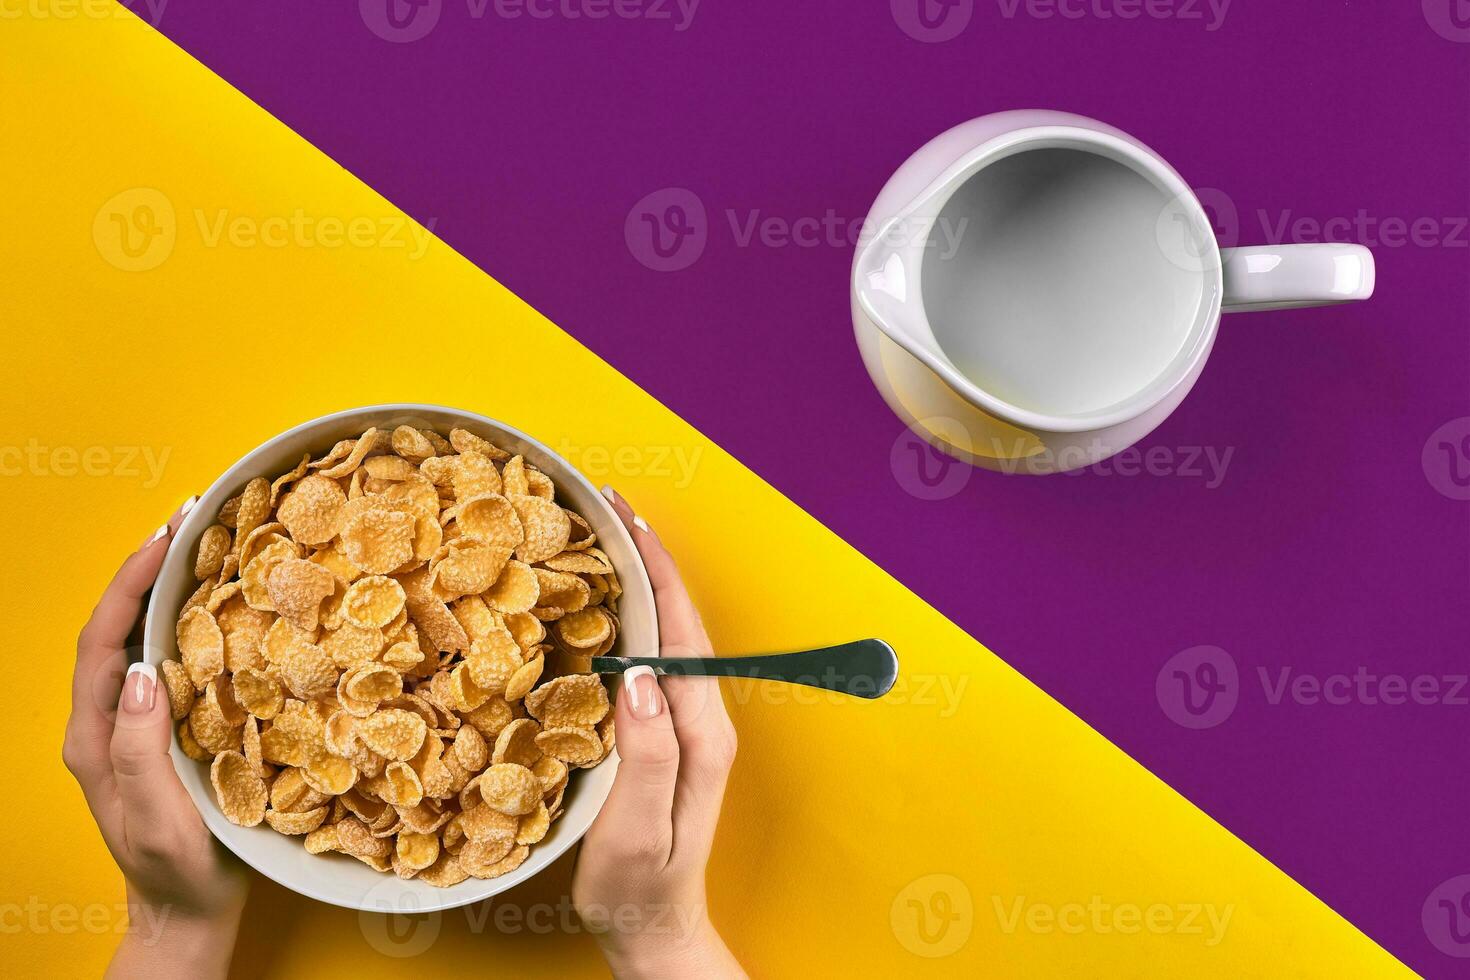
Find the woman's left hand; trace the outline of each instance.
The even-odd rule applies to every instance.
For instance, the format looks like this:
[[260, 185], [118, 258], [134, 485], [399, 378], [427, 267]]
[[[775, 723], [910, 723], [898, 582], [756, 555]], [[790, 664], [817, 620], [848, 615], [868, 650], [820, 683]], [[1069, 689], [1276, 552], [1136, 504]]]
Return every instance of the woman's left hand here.
[[193, 499], [122, 564], [78, 638], [71, 713], [63, 747], [63, 759], [81, 787], [107, 847], [126, 878], [130, 927], [109, 968], [109, 975], [161, 978], [225, 976], [249, 885], [244, 869], [224, 852], [209, 833], [175, 771], [169, 753], [172, 728], [168, 698], [153, 667], [137, 663], [128, 668], [127, 646], [138, 621], [144, 598], [153, 585], [175, 531]]

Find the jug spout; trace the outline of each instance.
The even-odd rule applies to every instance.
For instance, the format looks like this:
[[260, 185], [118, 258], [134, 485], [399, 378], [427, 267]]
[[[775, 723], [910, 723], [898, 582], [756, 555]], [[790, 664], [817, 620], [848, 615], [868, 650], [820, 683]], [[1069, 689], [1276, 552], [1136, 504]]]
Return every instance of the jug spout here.
[[914, 223], [912, 218], [900, 218], [882, 229], [862, 247], [854, 266], [854, 291], [859, 303], [875, 324], [896, 343], [918, 356], [938, 354], [938, 346], [928, 323], [923, 303], [921, 285], [921, 261], [927, 231], [902, 227]]

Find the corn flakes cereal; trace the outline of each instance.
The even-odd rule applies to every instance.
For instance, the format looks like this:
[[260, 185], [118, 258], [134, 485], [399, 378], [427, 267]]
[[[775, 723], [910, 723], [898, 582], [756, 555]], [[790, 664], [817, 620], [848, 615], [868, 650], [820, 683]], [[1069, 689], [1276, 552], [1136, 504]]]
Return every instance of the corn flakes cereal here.
[[612, 620], [601, 607], [593, 606], [588, 608], [569, 613], [555, 624], [556, 635], [560, 642], [569, 647], [579, 650], [596, 649], [612, 633]]
[[179, 723], [177, 732], [180, 748], [190, 758], [196, 761], [209, 763], [215, 754], [201, 747], [193, 736], [187, 718]]
[[537, 647], [546, 637], [546, 627], [541, 621], [527, 613], [516, 613], [503, 616], [506, 626], [523, 652], [530, 651]]
[[509, 632], [501, 627], [473, 641], [464, 663], [476, 685], [493, 693], [502, 693], [511, 677], [522, 665], [522, 657], [518, 646]]
[[613, 571], [611, 563], [600, 549], [589, 546], [584, 550], [568, 550], [545, 560], [544, 565], [549, 569], [565, 572], [602, 575]]
[[545, 665], [544, 657], [539, 655], [519, 666], [506, 682], [503, 694], [504, 698], [509, 701], [517, 701], [523, 699], [531, 690], [540, 678]]
[[550, 827], [550, 812], [544, 802], [538, 802], [536, 809], [521, 818], [515, 839], [516, 843], [522, 845], [531, 845], [539, 842], [544, 838]]
[[522, 561], [511, 559], [505, 566], [499, 579], [482, 595], [491, 609], [506, 615], [529, 612], [536, 604], [539, 597], [539, 582], [532, 568]]
[[180, 661], [166, 660], [160, 666], [170, 707], [171, 720], [178, 721], [186, 717], [193, 706], [196, 696], [196, 692], [187, 670]]
[[223, 814], [228, 820], [240, 826], [249, 827], [257, 825], [264, 819], [268, 794], [264, 781], [242, 754], [236, 751], [223, 751], [214, 757], [210, 771], [210, 779]]
[[303, 642], [293, 646], [281, 660], [274, 665], [291, 694], [305, 702], [327, 694], [334, 688], [338, 677], [336, 666], [327, 654], [316, 644]]
[[459, 855], [461, 864], [473, 877], [484, 879], [498, 877], [516, 869], [527, 859], [530, 850], [525, 846], [515, 846], [507, 855], [493, 862], [473, 861], [473, 856], [467, 861], [465, 853], [472, 845], [466, 845]]
[[381, 509], [366, 509], [357, 513], [347, 521], [341, 533], [345, 554], [358, 567], [369, 574], [384, 575], [392, 572], [411, 558], [413, 553], [415, 522], [411, 514], [398, 511]]
[[275, 564], [271, 569], [267, 578], [267, 591], [272, 605], [277, 614], [301, 630], [315, 630], [318, 625], [322, 601], [333, 594], [337, 581], [334, 575], [322, 565], [297, 558], [290, 558]]
[[285, 488], [299, 480], [309, 472], [310, 454], [304, 454], [294, 469], [281, 475], [271, 482], [270, 486], [269, 503], [271, 508], [277, 508], [280, 502], [281, 494]]
[[468, 772], [480, 772], [489, 764], [489, 747], [483, 734], [472, 726], [462, 726], [455, 735], [453, 742], [453, 749], [456, 761]]
[[533, 766], [542, 754], [535, 741], [541, 730], [540, 726], [534, 719], [520, 718], [509, 722], [497, 735], [492, 754], [492, 764], [512, 763], [528, 767]]
[[421, 463], [428, 458], [437, 454], [433, 444], [418, 430], [408, 425], [402, 425], [394, 429], [391, 438], [391, 447], [394, 453], [412, 463]]
[[523, 456], [517, 455], [506, 462], [502, 470], [502, 487], [506, 496], [523, 496], [529, 494], [529, 486], [525, 473], [525, 464]]
[[338, 668], [344, 670], [375, 659], [387, 647], [387, 638], [380, 629], [362, 627], [345, 622], [322, 639], [320, 646]]
[[230, 552], [232, 541], [229, 529], [219, 523], [206, 529], [201, 537], [195, 564], [195, 573], [196, 579], [202, 580], [215, 575], [220, 571], [226, 556]]
[[472, 452], [453, 457], [452, 484], [456, 501], [462, 501], [478, 495], [499, 493], [502, 489], [502, 480], [492, 461], [484, 455]]
[[478, 777], [477, 790], [486, 805], [502, 814], [517, 816], [532, 812], [541, 800], [540, 784], [529, 768], [513, 763], [493, 764]]
[[569, 540], [571, 524], [564, 510], [553, 502], [540, 497], [520, 495], [509, 498], [520, 519], [525, 539], [516, 549], [516, 557], [527, 563], [535, 563], [555, 556], [565, 550]]
[[584, 518], [572, 511], [565, 510], [570, 526], [570, 539], [566, 547], [568, 551], [575, 551], [588, 549], [596, 543], [596, 534]]
[[360, 774], [348, 760], [321, 751], [305, 766], [301, 768], [302, 776], [308, 786], [328, 796], [337, 796], [352, 788]]
[[269, 514], [270, 506], [270, 484], [264, 477], [256, 477], [249, 482], [241, 495], [235, 518], [236, 539], [239, 543], [256, 527], [265, 521]]
[[543, 756], [532, 765], [531, 770], [541, 784], [543, 795], [548, 796], [556, 792], [568, 779], [569, 770], [566, 764], [552, 756]]
[[493, 740], [514, 718], [514, 710], [505, 699], [493, 697], [477, 708], [460, 714], [463, 719], [489, 740]]
[[518, 513], [508, 498], [499, 494], [489, 493], [467, 499], [457, 505], [452, 512], [457, 526], [463, 535], [493, 544], [513, 549], [521, 545], [524, 539], [524, 534]]
[[441, 852], [439, 859], [429, 868], [421, 872], [417, 877], [437, 887], [450, 887], [467, 879], [468, 874], [460, 865], [456, 855], [447, 851]]
[[397, 836], [395, 848], [395, 858], [400, 867], [417, 872], [428, 868], [438, 860], [440, 851], [440, 840], [434, 833], [404, 832]]
[[297, 543], [304, 545], [320, 545], [331, 541], [341, 530], [346, 500], [345, 491], [336, 481], [321, 473], [314, 473], [301, 480], [282, 498], [278, 512], [279, 520]]
[[451, 430], [449, 437], [449, 442], [452, 448], [460, 454], [479, 453], [497, 461], [502, 461], [510, 459], [510, 454], [477, 435], [461, 428], [456, 428]]
[[403, 676], [390, 665], [369, 661], [360, 664], [341, 674], [336, 687], [337, 699], [349, 715], [365, 718], [371, 716], [382, 702], [398, 697], [402, 692]]
[[268, 589], [268, 578], [275, 565], [281, 562], [299, 557], [298, 547], [289, 540], [276, 535], [275, 539], [242, 565], [240, 574], [241, 592], [249, 606], [263, 612], [275, 612]]
[[307, 785], [299, 769], [293, 767], [282, 770], [271, 783], [269, 804], [271, 809], [284, 812], [302, 812], [324, 806], [330, 802], [331, 798], [312, 789]]
[[403, 587], [397, 580], [382, 575], [373, 575], [355, 580], [347, 589], [342, 603], [342, 615], [348, 623], [365, 629], [382, 628], [392, 622], [405, 607], [406, 596]]
[[538, 580], [538, 606], [562, 609], [564, 615], [576, 612], [586, 607], [590, 599], [590, 587], [586, 580], [575, 574], [560, 572], [547, 568], [536, 567], [532, 569]]
[[272, 829], [284, 835], [291, 836], [307, 835], [317, 830], [325, 820], [329, 812], [329, 807], [321, 806], [314, 809], [301, 812], [291, 812], [272, 809], [265, 812], [265, 821]]
[[601, 740], [594, 729], [568, 726], [543, 730], [535, 739], [536, 747], [543, 752], [573, 766], [587, 766], [602, 760], [603, 750]]
[[546, 728], [569, 727], [592, 727], [608, 713], [609, 703], [606, 690], [598, 676], [593, 674], [575, 674], [556, 678], [542, 685], [525, 697], [526, 710]]
[[477, 595], [493, 587], [511, 556], [511, 547], [497, 545], [472, 537], [462, 537], [442, 547], [431, 566], [428, 583], [431, 589], [437, 587], [456, 596]]
[[346, 458], [334, 465], [324, 468], [319, 472], [322, 476], [334, 479], [351, 475], [368, 455], [377, 448], [380, 434], [376, 428], [370, 428], [351, 444]]
[[584, 674], [589, 656], [611, 650], [618, 633], [616, 572], [585, 518], [559, 505], [554, 481], [532, 463], [463, 428], [448, 435], [406, 425], [339, 441], [316, 460], [306, 453], [288, 472], [252, 479], [200, 536], [193, 569], [200, 584], [181, 609], [175, 634], [180, 657], [161, 666], [180, 747], [190, 758], [209, 764], [220, 809], [234, 822], [300, 838], [309, 854], [348, 854], [378, 871], [449, 887], [468, 877], [492, 878], [518, 868], [560, 815], [571, 768], [595, 764], [612, 749], [611, 719], [601, 678]]
[[371, 479], [381, 481], [400, 482], [410, 478], [417, 470], [413, 463], [396, 455], [385, 455], [367, 458], [363, 464], [363, 469]]
[[417, 753], [427, 733], [427, 726], [420, 715], [397, 708], [387, 708], [375, 712], [359, 722], [357, 728], [358, 734], [365, 746], [378, 755], [390, 760], [407, 761]]

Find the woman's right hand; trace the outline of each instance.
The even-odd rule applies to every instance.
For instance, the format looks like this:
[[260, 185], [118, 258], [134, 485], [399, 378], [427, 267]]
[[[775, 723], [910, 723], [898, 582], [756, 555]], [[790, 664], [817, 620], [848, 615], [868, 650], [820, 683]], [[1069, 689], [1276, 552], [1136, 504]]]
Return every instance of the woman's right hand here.
[[[745, 977], [708, 916], [705, 874], [728, 775], [736, 752], [736, 737], [715, 679], [687, 677], [661, 682], [647, 666], [627, 671], [615, 708], [615, 731], [621, 761], [611, 794], [583, 841], [574, 876], [573, 899], [580, 916], [595, 933], [612, 972], [619, 977]], [[671, 556], [645, 522], [609, 487], [603, 490], [634, 540], [654, 588], [662, 651], [671, 656], [713, 656], [710, 643]]]

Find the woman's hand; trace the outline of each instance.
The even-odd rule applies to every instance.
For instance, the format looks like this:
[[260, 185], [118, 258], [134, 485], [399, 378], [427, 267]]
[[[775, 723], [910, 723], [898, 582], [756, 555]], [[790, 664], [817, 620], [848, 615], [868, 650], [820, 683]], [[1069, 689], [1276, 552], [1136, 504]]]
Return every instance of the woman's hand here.
[[[614, 975], [621, 977], [745, 976], [708, 918], [704, 878], [727, 779], [735, 754], [737, 739], [714, 678], [682, 678], [661, 684], [648, 667], [629, 669], [616, 702], [615, 730], [621, 762], [610, 796], [582, 844], [574, 876], [573, 899], [579, 914], [597, 937]], [[663, 655], [712, 656], [712, 648], [671, 556], [645, 522], [608, 487], [603, 490], [635, 541], [654, 589]]]
[[131, 926], [109, 969], [110, 975], [160, 978], [225, 976], [248, 886], [243, 868], [225, 855], [209, 833], [176, 774], [168, 753], [172, 729], [168, 699], [153, 667], [135, 663], [127, 669], [129, 638], [138, 622], [142, 601], [155, 581], [175, 529], [194, 502], [194, 497], [125, 562], [105, 592], [78, 639], [72, 705], [63, 751], [64, 761], [79, 782], [106, 844], [125, 876]]

